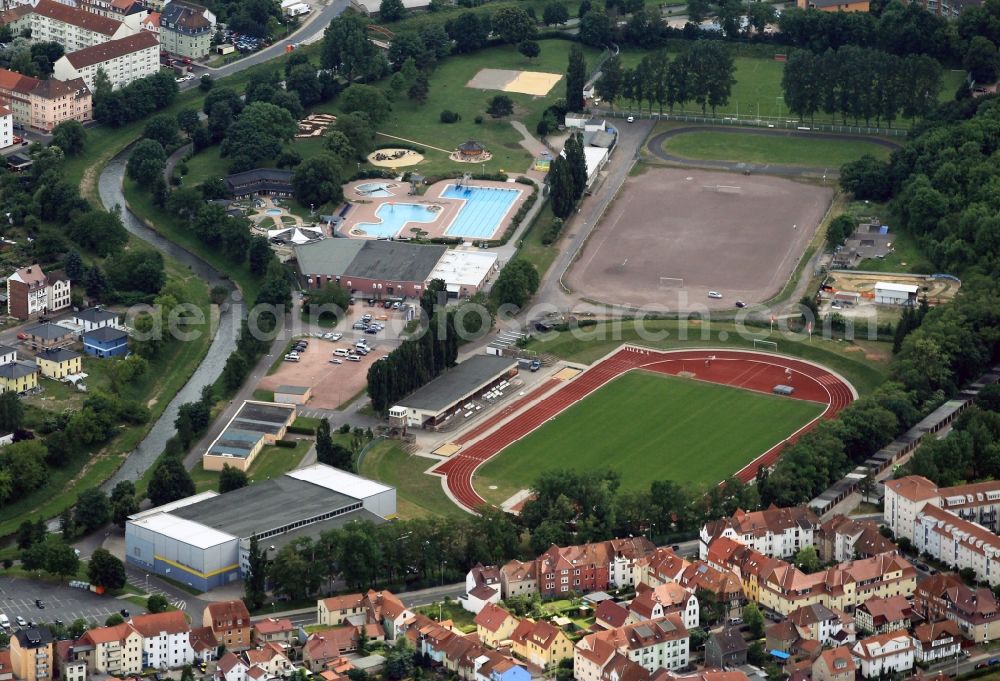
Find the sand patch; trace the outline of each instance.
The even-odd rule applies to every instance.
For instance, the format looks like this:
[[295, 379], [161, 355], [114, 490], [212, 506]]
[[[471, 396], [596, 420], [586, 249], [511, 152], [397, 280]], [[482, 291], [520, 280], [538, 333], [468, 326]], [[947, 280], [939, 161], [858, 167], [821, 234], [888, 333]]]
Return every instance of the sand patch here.
[[557, 380], [564, 381], [568, 381], [576, 376], [581, 373], [581, 370], [574, 368], [569, 368], [569, 367], [561, 370], [552, 377]]
[[383, 148], [371, 153], [367, 158], [369, 163], [376, 166], [394, 168], [411, 166], [419, 163], [425, 159], [423, 155], [415, 151], [407, 149], [387, 148]]
[[433, 450], [432, 454], [444, 457], [449, 457], [458, 452], [463, 447], [460, 445], [451, 443], [447, 443]]
[[497, 90], [537, 96], [546, 96], [563, 76], [559, 74], [543, 72], [485, 68], [480, 70], [471, 80], [466, 83], [466, 87], [485, 90]]

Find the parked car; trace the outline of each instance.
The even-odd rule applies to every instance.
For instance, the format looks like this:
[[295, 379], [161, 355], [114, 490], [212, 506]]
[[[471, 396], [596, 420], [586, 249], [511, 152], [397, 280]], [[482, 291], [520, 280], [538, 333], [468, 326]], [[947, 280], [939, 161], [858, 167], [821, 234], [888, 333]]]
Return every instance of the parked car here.
[[709, 291], [707, 294], [708, 298], [719, 299], [723, 298], [722, 294], [716, 291]]
[[351, 355], [346, 358], [348, 362], [349, 361], [354, 362], [359, 362], [361, 361], [361, 357], [357, 355]]
[[15, 619], [16, 622], [18, 626], [22, 627], [26, 627], [28, 623], [26, 621], [22, 616], [18, 615]]
[[747, 305], [744, 301], [740, 300], [735, 301], [735, 306], [738, 308], [743, 308], [747, 307]]
[[45, 607], [45, 603], [40, 599], [35, 599], [35, 604], [38, 609], [44, 609]]
[[365, 329], [365, 333], [374, 335], [378, 333], [378, 328], [374, 326], [371, 326]]
[[333, 358], [329, 360], [329, 363], [334, 364], [338, 364], [338, 365], [343, 363], [343, 360], [338, 358]]
[[401, 305], [402, 304], [398, 301], [397, 301], [393, 303], [393, 309], [399, 309]]

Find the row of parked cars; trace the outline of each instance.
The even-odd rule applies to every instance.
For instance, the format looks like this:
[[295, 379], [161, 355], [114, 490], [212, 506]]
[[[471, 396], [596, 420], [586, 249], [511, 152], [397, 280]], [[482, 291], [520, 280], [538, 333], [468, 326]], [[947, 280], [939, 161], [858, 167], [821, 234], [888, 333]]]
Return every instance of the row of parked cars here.
[[354, 323], [351, 327], [355, 330], [361, 330], [368, 334], [374, 335], [385, 328], [384, 324], [373, 319], [372, 314], [364, 314], [362, 318]]
[[300, 361], [300, 355], [308, 348], [309, 340], [301, 339], [295, 343], [290, 351], [284, 355], [283, 361], [296, 362]]

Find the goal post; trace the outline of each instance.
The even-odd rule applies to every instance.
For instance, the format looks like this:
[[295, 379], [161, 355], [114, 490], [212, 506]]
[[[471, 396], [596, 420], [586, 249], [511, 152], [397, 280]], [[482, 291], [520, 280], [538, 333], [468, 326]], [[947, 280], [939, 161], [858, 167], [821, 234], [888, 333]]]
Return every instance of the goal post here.
[[659, 276], [659, 288], [684, 288], [684, 279], [680, 277], [671, 277]]
[[754, 350], [758, 350], [762, 349], [771, 352], [778, 353], [778, 347], [777, 342], [773, 341], [758, 339], [753, 339], [753, 344]]

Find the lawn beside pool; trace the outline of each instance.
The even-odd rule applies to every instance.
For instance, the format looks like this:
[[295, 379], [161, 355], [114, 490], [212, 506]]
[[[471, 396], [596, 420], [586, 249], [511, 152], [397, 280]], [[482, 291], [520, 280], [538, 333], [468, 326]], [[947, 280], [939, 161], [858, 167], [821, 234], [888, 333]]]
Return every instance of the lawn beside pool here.
[[473, 478], [476, 491], [490, 503], [500, 503], [521, 489], [529, 488], [541, 472], [567, 468], [582, 471], [610, 468], [620, 472], [623, 490], [646, 489], [651, 481], [664, 479], [706, 486], [720, 482], [821, 414], [824, 405], [658, 374], [633, 371], [614, 380], [485, 463]]
[[878, 144], [852, 139], [839, 140], [793, 136], [786, 137], [756, 134], [750, 129], [738, 132], [720, 131], [690, 132], [676, 135], [664, 141], [663, 150], [670, 154], [689, 159], [801, 166], [836, 169], [842, 165], [869, 154], [881, 160], [887, 160], [890, 154], [890, 148]]

